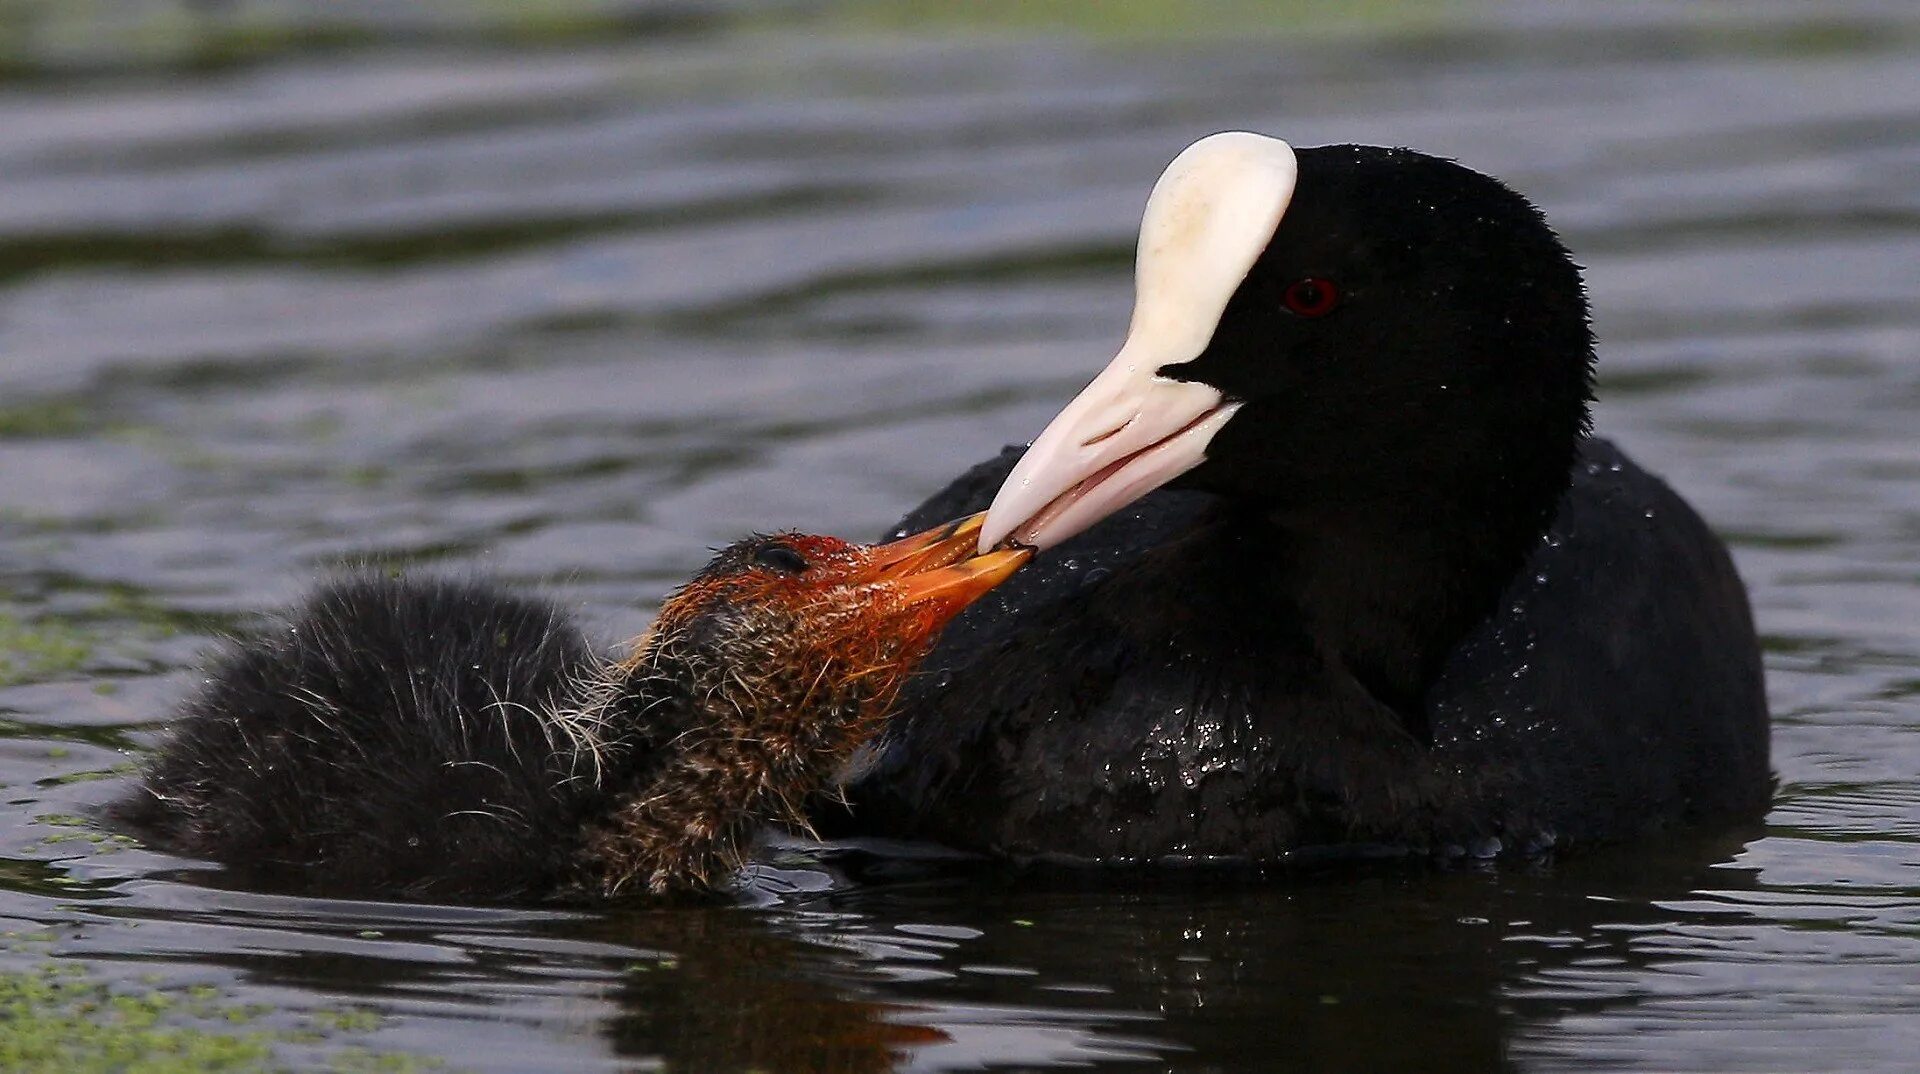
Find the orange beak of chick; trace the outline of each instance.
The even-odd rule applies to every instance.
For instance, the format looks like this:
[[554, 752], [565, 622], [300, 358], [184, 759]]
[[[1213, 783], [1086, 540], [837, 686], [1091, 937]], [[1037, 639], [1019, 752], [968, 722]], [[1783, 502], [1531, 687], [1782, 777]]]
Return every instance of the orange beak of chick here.
[[1033, 555], [1029, 548], [1011, 548], [976, 554], [984, 513], [955, 520], [874, 548], [868, 564], [871, 580], [892, 590], [904, 607], [926, 607], [949, 616], [955, 614], [1011, 575]]

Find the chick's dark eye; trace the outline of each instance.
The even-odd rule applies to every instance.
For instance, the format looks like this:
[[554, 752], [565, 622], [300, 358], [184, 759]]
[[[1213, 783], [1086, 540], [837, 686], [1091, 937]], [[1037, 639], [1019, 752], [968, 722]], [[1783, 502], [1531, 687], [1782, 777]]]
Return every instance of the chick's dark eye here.
[[754, 552], [753, 559], [756, 566], [782, 573], [795, 574], [804, 572], [809, 566], [808, 561], [797, 551], [789, 546], [781, 544], [770, 544], [761, 547]]
[[1318, 278], [1304, 278], [1291, 283], [1283, 292], [1283, 300], [1288, 309], [1299, 316], [1312, 318], [1326, 315], [1338, 306], [1340, 299], [1338, 288], [1331, 281]]

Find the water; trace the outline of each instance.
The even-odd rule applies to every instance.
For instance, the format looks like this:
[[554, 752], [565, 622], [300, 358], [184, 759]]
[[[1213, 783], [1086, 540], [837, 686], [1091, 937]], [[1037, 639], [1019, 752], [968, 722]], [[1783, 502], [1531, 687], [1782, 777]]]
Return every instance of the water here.
[[[1920, 290], [1920, 12], [1909, 3], [1366, 6], [1356, 22], [1327, 26], [1302, 8], [1242, 5], [1168, 44], [1102, 32], [1103, 19], [1151, 30], [1152, 5], [1059, 5], [1051, 28], [1000, 4], [909, 34], [885, 5], [704, 6], [218, 3], [2, 3], [0, 25], [0, 651], [30, 645], [0, 677], [0, 919], [7, 966], [67, 961], [126, 988], [211, 984], [236, 1002], [377, 1014], [285, 1051], [291, 1063], [324, 1068], [355, 1046], [432, 1055], [468, 1071], [975, 1068], [1897, 1071], [1920, 1050]], [[1533, 194], [1589, 267], [1603, 349], [1601, 428], [1675, 483], [1733, 543], [1766, 637], [1780, 795], [1763, 829], [1523, 868], [1317, 876], [1266, 886], [968, 880], [792, 846], [775, 854], [740, 907], [564, 913], [315, 901], [239, 890], [207, 866], [89, 838], [69, 819], [114, 794], [213, 635], [293, 596], [319, 566], [367, 549], [542, 585], [612, 639], [639, 630], [662, 590], [742, 530], [784, 524], [869, 536], [967, 462], [1032, 433], [1110, 354], [1125, 323], [1130, 232], [1158, 168], [1194, 136], [1231, 126], [1317, 141], [1391, 141], [1456, 156]]]

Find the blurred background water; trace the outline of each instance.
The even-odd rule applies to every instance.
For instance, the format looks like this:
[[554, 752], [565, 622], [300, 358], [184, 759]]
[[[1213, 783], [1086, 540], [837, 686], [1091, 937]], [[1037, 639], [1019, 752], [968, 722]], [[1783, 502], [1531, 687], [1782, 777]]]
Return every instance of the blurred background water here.
[[[71, 962], [118, 987], [212, 986], [239, 1003], [362, 1014], [280, 1048], [280, 1062], [321, 1069], [401, 1052], [483, 1071], [984, 1069], [1865, 1071], [1912, 1069], [1920, 1049], [1920, 73], [1920, 10], [1908, 0], [1752, 3], [1361, 3], [973, 3], [422, 0], [0, 0], [0, 930], [0, 968]], [[1132, 234], [1146, 190], [1170, 155], [1200, 134], [1242, 126], [1295, 140], [1406, 143], [1506, 178], [1544, 206], [1588, 268], [1602, 344], [1600, 428], [1678, 486], [1733, 543], [1766, 639], [1781, 791], [1765, 828], [1692, 843], [1624, 848], [1528, 869], [1314, 876], [1266, 886], [1022, 882], [891, 869], [849, 880], [855, 859], [798, 845], [775, 850], [738, 908], [562, 913], [301, 900], [233, 889], [216, 870], [107, 839], [81, 819], [119, 787], [216, 633], [249, 625], [340, 556], [372, 551], [540, 585], [613, 639], [639, 630], [662, 590], [739, 532], [784, 524], [868, 537], [977, 456], [1028, 437], [1110, 354], [1126, 321]]]

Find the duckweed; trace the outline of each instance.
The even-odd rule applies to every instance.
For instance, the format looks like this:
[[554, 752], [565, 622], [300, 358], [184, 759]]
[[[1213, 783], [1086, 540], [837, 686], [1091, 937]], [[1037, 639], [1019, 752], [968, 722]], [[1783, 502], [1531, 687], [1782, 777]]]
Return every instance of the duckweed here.
[[29, 622], [9, 613], [0, 612], [0, 688], [70, 674], [82, 667], [94, 651], [92, 639], [84, 632], [68, 624], [55, 621]]
[[[74, 1074], [199, 1074], [203, 1072], [278, 1072], [292, 1069], [279, 1056], [281, 1046], [319, 1043], [333, 1033], [362, 1034], [380, 1028], [381, 1016], [358, 1008], [307, 1014], [300, 1029], [280, 1030], [254, 1026], [271, 1009], [260, 1004], [223, 1004], [218, 990], [208, 986], [130, 993], [89, 978], [81, 965], [51, 961], [29, 970], [0, 971], [0, 1071]], [[369, 1074], [414, 1074], [443, 1069], [439, 1061], [351, 1046], [328, 1053], [328, 1069]]]
[[181, 996], [161, 991], [141, 996], [114, 993], [99, 982], [73, 978], [53, 963], [34, 971], [0, 973], [0, 1059], [0, 1068], [8, 1071], [121, 1072], [127, 1074], [182, 1074], [192, 1071], [253, 1071], [274, 1069], [274, 1038], [267, 1032], [219, 1033], [169, 1023], [184, 1003]]
[[79, 405], [69, 402], [38, 402], [0, 406], [0, 439], [23, 439], [69, 437], [86, 432], [90, 426], [88, 416]]

